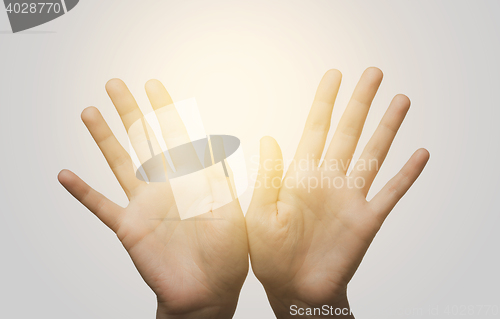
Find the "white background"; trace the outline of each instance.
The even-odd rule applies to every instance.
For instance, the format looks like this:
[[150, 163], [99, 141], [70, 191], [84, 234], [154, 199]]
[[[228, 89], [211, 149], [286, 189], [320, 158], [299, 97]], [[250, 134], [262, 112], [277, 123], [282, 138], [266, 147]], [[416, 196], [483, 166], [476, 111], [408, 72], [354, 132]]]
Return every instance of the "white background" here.
[[[59, 185], [55, 175], [65, 167], [79, 174], [85, 181], [121, 205], [127, 205], [126, 198], [80, 119], [79, 114], [86, 106], [97, 105], [123, 144], [127, 146], [126, 133], [103, 87], [107, 80], [118, 76], [126, 82], [144, 110], [149, 108], [143, 86], [149, 78], [160, 78], [176, 101], [196, 97], [207, 133], [239, 136], [252, 174], [261, 136], [275, 136], [287, 158], [293, 156], [317, 83], [328, 68], [338, 68], [344, 76], [333, 119], [334, 128], [363, 69], [377, 65], [386, 74], [369, 116], [360, 144], [365, 145], [393, 95], [404, 92], [412, 99], [412, 107], [372, 190], [379, 190], [419, 146], [428, 148], [432, 158], [418, 181], [393, 211], [373, 243], [349, 287], [349, 298], [356, 318], [434, 318], [425, 312], [437, 307], [441, 314], [435, 318], [496, 318], [483, 312], [462, 316], [445, 316], [444, 311], [448, 305], [500, 305], [499, 281], [499, 156], [500, 18], [500, 1], [485, 1], [110, 1], [84, 0], [63, 17], [23, 33], [11, 34], [6, 12], [0, 8], [0, 141], [2, 148], [0, 160], [0, 318], [154, 318], [156, 303], [153, 293], [142, 280], [116, 236]], [[235, 318], [273, 318], [272, 313], [261, 285], [250, 272], [242, 291]], [[248, 206], [251, 189], [241, 199], [244, 210]]]

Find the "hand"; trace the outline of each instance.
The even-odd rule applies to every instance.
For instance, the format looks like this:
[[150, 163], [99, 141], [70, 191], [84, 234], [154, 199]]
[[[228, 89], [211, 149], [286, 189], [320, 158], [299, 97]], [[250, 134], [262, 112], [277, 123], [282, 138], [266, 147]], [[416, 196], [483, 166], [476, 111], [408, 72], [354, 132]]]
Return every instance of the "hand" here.
[[255, 274], [264, 286], [272, 307], [278, 318], [290, 318], [290, 306], [304, 307], [319, 307], [326, 305], [343, 308], [348, 306], [346, 294], [348, 283], [355, 272], [371, 242], [389, 213], [421, 173], [429, 157], [429, 153], [424, 148], [416, 151], [399, 173], [370, 201], [365, 200], [368, 191], [410, 106], [410, 100], [405, 95], [397, 95], [392, 101], [379, 126], [365, 148], [360, 158], [348, 176], [347, 171], [363, 127], [370, 106], [382, 79], [382, 72], [376, 68], [369, 68], [363, 74], [341, 119], [324, 159], [320, 162], [329, 129], [333, 106], [341, 81], [341, 73], [336, 70], [327, 71], [319, 85], [303, 134], [293, 161], [283, 179], [283, 160], [279, 146], [273, 138], [266, 137], [261, 140], [261, 156], [259, 172], [253, 198], [246, 217], [251, 263]]
[[[119, 143], [96, 108], [90, 107], [83, 111], [82, 118], [130, 201], [126, 208], [120, 207], [90, 187], [72, 172], [63, 169], [59, 175], [59, 180], [66, 189], [110, 228], [114, 231], [130, 255], [140, 274], [157, 295], [158, 303], [157, 318], [231, 318], [235, 310], [240, 290], [248, 270], [248, 249], [244, 217], [237, 199], [219, 208], [216, 197], [210, 194], [208, 204], [215, 208], [199, 218], [180, 220], [169, 182], [147, 183], [136, 178], [131, 158]], [[142, 120], [143, 116], [133, 96], [121, 80], [114, 79], [107, 83], [106, 88], [129, 134], [133, 146], [142, 164], [150, 157], [148, 139], [152, 143], [157, 154], [158, 145], [153, 137], [138, 133], [132, 126]], [[147, 94], [160, 122], [163, 137], [169, 149], [189, 142], [187, 131], [174, 107], [164, 108], [173, 102], [160, 81], [152, 80], [146, 84]], [[192, 187], [199, 191], [201, 187]]]

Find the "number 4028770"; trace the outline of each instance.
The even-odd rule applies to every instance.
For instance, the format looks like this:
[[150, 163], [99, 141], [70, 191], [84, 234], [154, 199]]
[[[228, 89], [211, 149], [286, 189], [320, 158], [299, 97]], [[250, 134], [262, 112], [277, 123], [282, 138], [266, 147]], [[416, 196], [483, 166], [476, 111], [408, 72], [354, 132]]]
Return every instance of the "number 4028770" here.
[[443, 314], [447, 315], [458, 316], [478, 316], [476, 315], [497, 316], [499, 313], [499, 307], [496, 305], [449, 305], [444, 308]]
[[5, 10], [9, 13], [29, 13], [33, 14], [38, 13], [60, 13], [62, 9], [60, 3], [9, 3]]

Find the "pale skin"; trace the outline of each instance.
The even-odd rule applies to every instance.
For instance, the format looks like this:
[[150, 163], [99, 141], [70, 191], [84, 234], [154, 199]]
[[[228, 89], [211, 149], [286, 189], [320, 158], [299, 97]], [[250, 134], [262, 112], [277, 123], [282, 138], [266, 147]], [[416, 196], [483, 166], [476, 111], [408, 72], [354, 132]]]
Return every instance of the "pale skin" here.
[[[296, 305], [303, 308], [327, 305], [340, 308], [349, 307], [347, 296], [347, 285], [354, 274], [371, 242], [387, 216], [421, 173], [429, 158], [429, 152], [424, 149], [417, 150], [396, 176], [389, 181], [369, 202], [365, 199], [377, 172], [376, 165], [370, 169], [360, 164], [377, 161], [379, 168], [386, 156], [397, 131], [410, 107], [410, 100], [404, 95], [395, 96], [375, 132], [364, 149], [359, 161], [348, 176], [346, 169], [349, 165], [339, 165], [333, 170], [327, 163], [349, 163], [356, 148], [369, 108], [382, 79], [382, 72], [376, 68], [368, 68], [361, 77], [348, 104], [325, 154], [324, 161], [320, 161], [324, 150], [334, 104], [341, 81], [341, 73], [336, 70], [327, 71], [319, 85], [294, 160], [309, 162], [307, 166], [291, 165], [283, 179], [283, 161], [280, 148], [273, 138], [267, 136], [261, 140], [261, 163], [252, 201], [246, 217], [250, 256], [253, 271], [264, 287], [277, 318], [291, 318], [290, 305]], [[302, 177], [319, 180], [324, 177], [337, 180], [336, 187], [318, 187], [309, 189], [298, 182]], [[359, 187], [352, 187], [354, 180], [365, 180]], [[344, 314], [343, 318], [353, 318]]]
[[[59, 181], [77, 199], [114, 231], [130, 255], [140, 274], [156, 294], [158, 302], [157, 318], [231, 318], [235, 310], [239, 293], [248, 271], [248, 252], [254, 272], [265, 289], [277, 318], [290, 318], [290, 305], [305, 307], [328, 305], [335, 307], [348, 307], [347, 286], [375, 235], [389, 213], [421, 173], [430, 155], [424, 148], [416, 151], [399, 173], [368, 202], [365, 198], [377, 172], [356, 165], [350, 174], [343, 168], [333, 170], [324, 164], [334, 160], [345, 164], [349, 162], [356, 148], [369, 108], [382, 79], [382, 71], [370, 67], [363, 73], [329, 146], [322, 165], [321, 159], [330, 125], [332, 111], [342, 75], [336, 70], [328, 71], [320, 83], [295, 156], [296, 161], [306, 160], [313, 169], [289, 169], [284, 178], [281, 151], [275, 140], [269, 137], [261, 139], [261, 163], [255, 191], [245, 220], [237, 200], [220, 207], [216, 190], [212, 196], [214, 209], [194, 220], [181, 221], [169, 183], [147, 183], [136, 178], [134, 166], [130, 157], [117, 140], [96, 108], [90, 107], [83, 111], [82, 118], [128, 198], [130, 203], [124, 209], [90, 187], [71, 171], [64, 170], [59, 173]], [[376, 160], [381, 165], [410, 105], [408, 98], [398, 94], [391, 103], [379, 126], [361, 155], [360, 161]], [[107, 82], [106, 89], [122, 120], [141, 164], [148, 159], [149, 146], [145, 136], [133, 133], [133, 127], [143, 116], [131, 93], [121, 80], [114, 79]], [[146, 84], [146, 92], [160, 122], [163, 138], [169, 149], [189, 142], [188, 134], [176, 111], [161, 112], [163, 107], [173, 102], [160, 81], [152, 80]], [[344, 187], [318, 187], [310, 189], [294, 182], [302, 177], [344, 180]], [[208, 187], [213, 190], [221, 176], [208, 176]], [[362, 187], [347, 187], [360, 178], [366, 182]], [[153, 138], [149, 138], [155, 151], [159, 146]]]
[[[199, 220], [180, 220], [169, 183], [147, 183], [136, 178], [131, 158], [117, 140], [96, 108], [90, 107], [83, 111], [82, 118], [128, 198], [130, 203], [124, 208], [114, 203], [90, 187], [71, 171], [64, 170], [59, 173], [59, 180], [70, 193], [97, 216], [101, 221], [114, 231], [131, 257], [140, 274], [156, 294], [158, 302], [157, 318], [231, 318], [235, 310], [240, 290], [248, 271], [248, 249], [244, 217], [238, 200], [200, 216]], [[143, 116], [129, 89], [121, 80], [114, 79], [107, 82], [106, 89], [127, 130]], [[169, 148], [189, 142], [187, 132], [176, 111], [171, 111], [167, 120], [160, 123], [164, 140]], [[146, 92], [155, 111], [173, 102], [161, 83], [152, 79], [146, 85]], [[142, 135], [130, 136], [134, 148], [142, 163], [146, 153], [142, 151], [147, 142]]]

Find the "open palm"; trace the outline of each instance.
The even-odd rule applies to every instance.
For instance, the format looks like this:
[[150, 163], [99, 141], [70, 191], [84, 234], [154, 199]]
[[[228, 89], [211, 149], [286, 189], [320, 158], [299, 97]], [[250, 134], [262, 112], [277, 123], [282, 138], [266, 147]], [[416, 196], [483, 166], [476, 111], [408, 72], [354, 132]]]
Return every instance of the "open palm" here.
[[341, 73], [333, 69], [326, 73], [319, 86], [299, 145], [294, 159], [283, 179], [283, 161], [280, 149], [274, 139], [268, 137], [261, 139], [261, 163], [253, 199], [246, 217], [250, 253], [253, 270], [266, 289], [272, 307], [279, 318], [290, 318], [290, 306], [313, 307], [328, 305], [347, 308], [346, 286], [355, 272], [371, 242], [388, 214], [413, 183], [423, 169], [429, 157], [429, 153], [423, 149], [417, 151], [397, 175], [370, 201], [365, 200], [368, 191], [410, 106], [409, 98], [398, 94], [391, 103], [380, 124], [349, 176], [347, 171], [363, 127], [369, 108], [382, 79], [382, 72], [375, 68], [368, 68], [363, 74], [342, 117], [323, 161], [321, 159], [330, 124], [333, 106], [341, 81]]
[[[210, 186], [223, 176], [209, 176], [206, 182], [208, 189], [205, 205], [207, 213], [187, 220], [181, 220], [169, 182], [147, 183], [136, 178], [131, 158], [119, 143], [96, 108], [89, 107], [82, 114], [82, 118], [130, 201], [127, 207], [123, 208], [112, 202], [86, 184], [72, 172], [64, 170], [59, 174], [59, 180], [68, 191], [114, 231], [130, 255], [139, 272], [158, 297], [158, 318], [230, 318], [234, 312], [241, 287], [248, 271], [247, 242], [244, 217], [237, 199], [225, 205], [219, 205], [217, 196], [211, 194]], [[143, 119], [143, 115], [129, 90], [121, 80], [114, 79], [108, 82], [106, 88], [129, 134], [132, 145], [142, 164], [147, 161], [151, 142], [157, 152], [158, 145], [152, 136], [132, 133], [134, 124]], [[169, 149], [189, 142], [188, 134], [175, 108], [168, 109], [165, 114], [165, 106], [172, 105], [172, 100], [160, 81], [153, 80], [146, 83], [146, 91], [159, 120], [166, 145]], [[199, 191], [201, 187], [192, 187]]]

